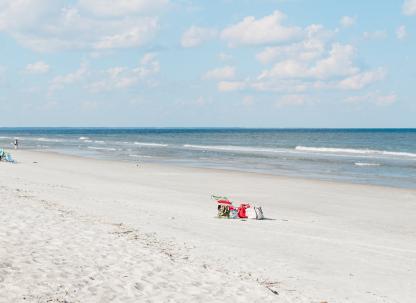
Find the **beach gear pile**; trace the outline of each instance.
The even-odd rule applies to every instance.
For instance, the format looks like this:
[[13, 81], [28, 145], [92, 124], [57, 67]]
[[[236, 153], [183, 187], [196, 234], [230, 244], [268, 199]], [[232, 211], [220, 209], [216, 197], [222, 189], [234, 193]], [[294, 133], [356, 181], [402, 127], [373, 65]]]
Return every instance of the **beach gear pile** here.
[[217, 204], [218, 218], [231, 219], [255, 219], [260, 220], [264, 219], [263, 211], [261, 206], [253, 205], [248, 203], [236, 202], [233, 203], [240, 206], [235, 206], [227, 197], [219, 196], [212, 195], [211, 197], [215, 200]]
[[15, 162], [10, 153], [6, 152], [1, 148], [0, 149], [0, 161], [10, 162], [11, 163], [15, 163]]

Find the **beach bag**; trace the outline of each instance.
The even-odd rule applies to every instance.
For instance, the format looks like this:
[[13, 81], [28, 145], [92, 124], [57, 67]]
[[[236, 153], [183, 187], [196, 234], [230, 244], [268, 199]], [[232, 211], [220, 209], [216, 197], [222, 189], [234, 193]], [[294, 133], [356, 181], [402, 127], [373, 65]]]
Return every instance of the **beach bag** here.
[[262, 220], [264, 219], [264, 215], [262, 209], [263, 208], [259, 206], [257, 207], [255, 206], [253, 207], [255, 212], [256, 218], [258, 220]]
[[251, 207], [250, 206], [249, 204], [241, 204], [238, 208], [238, 217], [241, 218], [247, 218], [246, 211], [246, 210]]
[[218, 217], [221, 218], [229, 218], [230, 214], [230, 206], [226, 205], [218, 205]]

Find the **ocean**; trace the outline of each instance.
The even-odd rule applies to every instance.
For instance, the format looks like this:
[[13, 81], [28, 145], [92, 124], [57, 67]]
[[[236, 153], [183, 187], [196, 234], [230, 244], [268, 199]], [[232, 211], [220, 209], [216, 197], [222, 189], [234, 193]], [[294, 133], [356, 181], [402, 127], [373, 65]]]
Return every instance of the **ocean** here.
[[189, 128], [41, 128], [0, 128], [0, 148], [13, 149], [12, 142], [15, 138], [19, 138], [19, 149], [45, 150], [94, 158], [138, 162], [168, 163], [178, 165], [236, 170], [315, 179], [390, 186], [405, 188], [416, 188], [416, 129], [256, 129], [232, 128], [228, 129], [212, 128], [193, 129]]

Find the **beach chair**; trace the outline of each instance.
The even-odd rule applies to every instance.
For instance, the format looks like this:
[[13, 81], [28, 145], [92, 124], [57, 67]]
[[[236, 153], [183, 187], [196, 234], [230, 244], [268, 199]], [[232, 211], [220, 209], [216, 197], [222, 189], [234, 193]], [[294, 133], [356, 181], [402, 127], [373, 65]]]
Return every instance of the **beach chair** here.
[[16, 163], [15, 162], [10, 153], [5, 152], [4, 149], [0, 148], [0, 161], [4, 161], [12, 163]]
[[233, 206], [231, 201], [226, 197], [212, 195], [211, 198], [215, 200], [217, 203], [217, 214], [218, 218], [230, 218], [230, 213], [232, 218], [233, 216], [234, 218], [234, 206]]

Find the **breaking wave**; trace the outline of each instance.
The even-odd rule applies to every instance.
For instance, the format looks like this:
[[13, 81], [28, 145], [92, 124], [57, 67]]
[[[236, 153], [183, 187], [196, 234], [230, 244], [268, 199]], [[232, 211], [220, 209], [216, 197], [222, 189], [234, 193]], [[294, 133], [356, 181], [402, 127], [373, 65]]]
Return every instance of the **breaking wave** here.
[[227, 146], [215, 145], [196, 145], [186, 144], [182, 147], [194, 149], [211, 150], [223, 151], [242, 152], [249, 152], [270, 153], [284, 153], [289, 151], [285, 149], [260, 148], [253, 147], [235, 146], [231, 146], [225, 145]]
[[134, 142], [135, 145], [144, 146], [159, 147], [166, 147], [169, 145], [167, 144], [154, 143], [142, 142]]
[[357, 163], [353, 163], [357, 166], [379, 166], [382, 164], [377, 163], [373, 163], [359, 162], [355, 162]]
[[114, 151], [118, 150], [116, 148], [98, 147], [88, 146], [88, 149], [99, 150]]
[[133, 154], [129, 154], [129, 157], [140, 158], [153, 158], [152, 156], [142, 155]]
[[37, 138], [34, 140], [38, 141], [43, 142], [67, 142], [68, 140], [59, 139], [47, 138], [39, 137], [41, 138]]
[[365, 155], [384, 156], [405, 157], [416, 158], [416, 154], [407, 152], [397, 152], [380, 150], [364, 149], [337, 148], [321, 147], [314, 147], [296, 146], [295, 150], [299, 151], [310, 152], [320, 153], [321, 152], [325, 153], [344, 154]]

